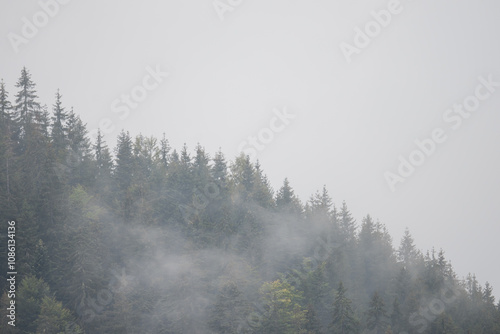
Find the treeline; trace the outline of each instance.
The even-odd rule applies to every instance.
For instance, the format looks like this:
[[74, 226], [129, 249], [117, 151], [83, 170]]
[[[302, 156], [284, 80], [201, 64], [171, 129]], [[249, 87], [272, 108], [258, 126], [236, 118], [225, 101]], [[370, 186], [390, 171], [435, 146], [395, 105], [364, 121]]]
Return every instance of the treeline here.
[[[358, 225], [345, 203], [335, 206], [325, 187], [304, 203], [297, 197], [286, 178], [278, 191], [273, 191], [260, 165], [242, 154], [229, 163], [220, 150], [211, 157], [200, 144], [192, 152], [184, 145], [179, 151], [171, 148], [165, 134], [161, 139], [139, 135], [134, 138], [127, 132], [120, 132], [114, 152], [109, 149], [100, 131], [93, 143], [88, 137], [88, 130], [78, 115], [66, 107], [58, 90], [51, 108], [40, 103], [30, 74], [24, 67], [16, 86], [17, 94], [11, 99], [2, 80], [0, 88], [0, 216], [2, 223], [0, 288], [2, 292], [0, 333], [372, 333], [500, 333], [500, 303], [496, 304], [491, 285], [481, 286], [472, 274], [463, 280], [457, 277], [443, 251], [419, 252], [408, 230], [396, 250], [385, 226], [366, 215]], [[16, 327], [8, 325], [7, 246], [7, 223], [15, 219], [17, 256]]]

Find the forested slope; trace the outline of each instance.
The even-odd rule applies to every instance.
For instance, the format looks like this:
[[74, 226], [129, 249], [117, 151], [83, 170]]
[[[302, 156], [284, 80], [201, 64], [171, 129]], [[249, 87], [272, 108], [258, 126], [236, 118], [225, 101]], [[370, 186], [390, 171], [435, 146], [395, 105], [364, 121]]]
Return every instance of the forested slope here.
[[[166, 136], [157, 138], [120, 132], [115, 150], [108, 148], [100, 131], [95, 142], [90, 141], [86, 127], [78, 115], [66, 106], [58, 90], [50, 107], [41, 105], [29, 72], [24, 68], [16, 85], [17, 91], [11, 98], [2, 82], [0, 89], [0, 187], [1, 251], [0, 288], [2, 292], [0, 333], [404, 333], [500, 333], [500, 304], [496, 304], [490, 285], [480, 286], [474, 275], [458, 278], [443, 251], [419, 252], [408, 230], [400, 242], [394, 243], [385, 226], [368, 215], [356, 222], [345, 203], [334, 203], [325, 187], [304, 203], [297, 197], [286, 178], [278, 191], [273, 191], [260, 165], [243, 155], [228, 161], [221, 151], [209, 155], [200, 144], [191, 151], [185, 146], [177, 150], [170, 147]], [[9, 302], [7, 228], [9, 221], [16, 221], [16, 327], [9, 325], [8, 310]]]

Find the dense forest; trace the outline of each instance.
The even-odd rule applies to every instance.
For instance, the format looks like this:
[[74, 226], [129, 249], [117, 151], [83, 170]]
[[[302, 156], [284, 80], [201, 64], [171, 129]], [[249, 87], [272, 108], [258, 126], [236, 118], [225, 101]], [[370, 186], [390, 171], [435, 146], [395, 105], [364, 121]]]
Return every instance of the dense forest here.
[[[481, 286], [473, 274], [460, 279], [441, 250], [419, 251], [407, 229], [400, 242], [394, 243], [385, 226], [368, 215], [357, 222], [344, 202], [335, 204], [324, 187], [304, 202], [297, 197], [287, 178], [277, 192], [273, 190], [261, 166], [242, 154], [229, 162], [221, 151], [209, 155], [200, 144], [191, 150], [185, 145], [178, 150], [171, 148], [166, 135], [161, 138], [138, 135], [134, 138], [126, 130], [119, 133], [114, 151], [108, 147], [100, 131], [92, 142], [88, 130], [78, 115], [65, 104], [61, 93], [57, 90], [52, 106], [41, 105], [30, 73], [24, 68], [16, 85], [17, 93], [11, 98], [2, 80], [0, 88], [0, 169], [1, 267], [0, 272], [1, 306], [0, 333], [9, 333], [317, 333], [500, 333], [500, 303], [496, 303], [490, 284]], [[9, 221], [16, 221], [16, 298], [9, 297], [7, 232]], [[15, 298], [15, 327], [7, 308]]]

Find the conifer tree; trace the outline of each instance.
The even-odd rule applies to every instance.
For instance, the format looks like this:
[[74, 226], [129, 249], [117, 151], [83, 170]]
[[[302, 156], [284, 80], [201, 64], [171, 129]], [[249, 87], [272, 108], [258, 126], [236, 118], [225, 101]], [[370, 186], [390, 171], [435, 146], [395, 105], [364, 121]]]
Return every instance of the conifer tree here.
[[97, 169], [97, 175], [106, 179], [111, 175], [113, 164], [111, 154], [107, 145], [101, 133], [100, 129], [98, 129], [96, 143], [94, 146], [94, 152]]
[[249, 156], [245, 156], [242, 152], [235, 160], [231, 165], [231, 183], [233, 192], [241, 197], [243, 201], [250, 197], [254, 189], [255, 181], [255, 169], [250, 160]]
[[381, 296], [376, 292], [372, 296], [367, 313], [367, 327], [371, 330], [375, 330], [375, 334], [383, 334], [387, 328], [387, 319], [386, 321], [387, 316], [384, 302]]
[[399, 333], [404, 331], [407, 329], [406, 326], [406, 322], [404, 318], [398, 298], [396, 297], [394, 300], [392, 308], [392, 313], [390, 317], [391, 321], [391, 328], [395, 333]]
[[228, 176], [227, 165], [224, 154], [222, 152], [220, 148], [219, 151], [215, 155], [213, 159], [213, 164], [211, 170], [213, 178], [219, 187], [219, 189], [225, 192], [227, 189]]
[[61, 302], [59, 302], [53, 297], [44, 296], [41, 302], [40, 313], [36, 321], [36, 333], [54, 333], [77, 334], [83, 334], [83, 330], [76, 324], [69, 310], [63, 307]]
[[456, 334], [460, 333], [457, 327], [449, 315], [444, 312], [440, 314], [439, 314], [437, 318], [433, 321], [430, 327], [429, 333], [432, 334]]
[[274, 203], [273, 192], [271, 188], [270, 184], [266, 176], [261, 169], [259, 161], [257, 161], [255, 165], [255, 169], [254, 178], [255, 176], [254, 184], [254, 188], [251, 195], [252, 199], [256, 201], [256, 203], [265, 208], [269, 208], [274, 207]]
[[355, 220], [351, 215], [344, 200], [340, 211], [338, 214], [338, 220], [339, 228], [341, 236], [341, 239], [348, 243], [354, 242], [356, 237], [356, 229], [357, 229]]
[[414, 270], [413, 266], [417, 263], [418, 258], [420, 255], [419, 251], [415, 247], [413, 239], [408, 228], [406, 228], [398, 250], [398, 260], [402, 262], [406, 266], [407, 270]]
[[244, 299], [242, 293], [234, 282], [228, 282], [223, 287], [217, 296], [216, 301], [211, 311], [209, 322], [209, 326], [214, 332], [222, 334], [229, 334], [238, 333], [238, 331], [242, 326], [246, 325], [245, 320], [250, 312], [250, 308], [248, 304]]
[[59, 88], [56, 93], [56, 100], [53, 106], [52, 127], [52, 133], [51, 133], [53, 145], [55, 152], [56, 156], [60, 161], [65, 156], [67, 145], [67, 133], [66, 124], [67, 114], [64, 107], [62, 105], [61, 96]]
[[8, 93], [2, 80], [0, 83], [0, 162], [0, 202], [7, 204], [0, 209], [0, 216], [5, 217], [4, 214], [7, 215], [7, 209], [11, 203], [11, 186], [13, 158], [13, 143], [11, 139], [12, 133], [12, 117], [11, 113], [12, 109], [12, 105], [8, 99]]
[[161, 165], [165, 168], [168, 166], [169, 160], [169, 154], [171, 147], [170, 147], [168, 139], [167, 140], [166, 136], [164, 132], [162, 138], [160, 141], [160, 149], [159, 156]]
[[21, 141], [26, 135], [27, 129], [34, 121], [35, 117], [35, 112], [39, 110], [41, 106], [37, 100], [39, 98], [36, 94], [35, 83], [31, 80], [31, 75], [25, 67], [23, 67], [20, 78], [16, 84], [16, 86], [19, 90], [15, 97], [14, 114], [14, 120], [18, 125], [17, 131], [15, 133], [16, 140], [20, 141], [20, 150], [22, 151], [24, 148]]
[[210, 158], [203, 147], [198, 143], [195, 149], [196, 154], [193, 160], [193, 167], [192, 165], [194, 176], [195, 186], [199, 192], [204, 192], [205, 188], [211, 180], [210, 179], [210, 168], [209, 164]]
[[336, 291], [336, 294], [333, 306], [333, 312], [332, 319], [331, 323], [329, 327], [329, 333], [336, 334], [352, 334], [359, 333], [360, 331], [359, 321], [357, 319], [353, 309], [351, 305], [352, 303], [350, 299], [346, 295], [346, 289], [341, 281]]
[[300, 305], [302, 298], [302, 294], [289, 284], [279, 280], [271, 282], [267, 282], [262, 285], [260, 292], [264, 303], [268, 311], [262, 322], [262, 326], [259, 330], [264, 333], [276, 334], [280, 333], [285, 334], [302, 333], [305, 328], [307, 311], [303, 310]]
[[122, 130], [117, 139], [116, 155], [115, 170], [113, 175], [116, 188], [116, 193], [115, 197], [122, 216], [129, 222], [133, 215], [131, 209], [132, 200], [131, 200], [129, 191], [132, 184], [132, 180], [134, 169], [133, 147], [132, 140], [129, 133]]
[[317, 315], [315, 307], [311, 304], [308, 304], [306, 310], [306, 315], [305, 324], [304, 329], [305, 327], [305, 333], [303, 334], [321, 334], [321, 325]]
[[302, 207], [300, 201], [296, 196], [293, 189], [290, 185], [288, 178], [285, 178], [282, 187], [278, 191], [276, 195], [276, 205], [279, 211], [285, 212], [299, 215], [302, 211]]
[[36, 278], [35, 276], [29, 275], [24, 278], [20, 283], [16, 300], [16, 304], [20, 306], [17, 311], [18, 321], [16, 322], [19, 329], [26, 333], [34, 333], [36, 330], [36, 321], [41, 311], [42, 302], [45, 297], [50, 297], [50, 289], [47, 283], [42, 279]]

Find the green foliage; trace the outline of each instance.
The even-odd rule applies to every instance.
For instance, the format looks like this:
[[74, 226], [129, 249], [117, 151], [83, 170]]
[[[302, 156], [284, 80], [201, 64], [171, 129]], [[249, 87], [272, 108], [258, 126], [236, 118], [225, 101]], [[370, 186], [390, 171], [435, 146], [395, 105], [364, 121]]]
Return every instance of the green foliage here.
[[[337, 209], [326, 187], [315, 193], [303, 207], [287, 178], [275, 194], [262, 167], [243, 154], [228, 162], [220, 149], [212, 157], [199, 143], [191, 153], [185, 143], [180, 150], [172, 149], [165, 134], [161, 139], [121, 131], [114, 150], [109, 149], [100, 130], [94, 143], [90, 143], [86, 126], [75, 112], [64, 107], [59, 89], [52, 104], [52, 116], [38, 100], [35, 84], [28, 70], [24, 67], [15, 86], [17, 90], [11, 105], [5, 83], [0, 82], [0, 215], [3, 222], [16, 220], [16, 268], [20, 282], [16, 296], [18, 324], [15, 329], [7, 324], [6, 263], [2, 264], [0, 275], [2, 318], [0, 325], [1, 333], [272, 333], [358, 333], [370, 330], [379, 333], [421, 332], [436, 333], [500, 333], [500, 308], [489, 283], [482, 287], [474, 275], [459, 281], [443, 251], [430, 251], [423, 257], [407, 229], [398, 249], [393, 249], [392, 240], [385, 226], [368, 215], [363, 218], [359, 229], [345, 202]], [[429, 314], [429, 303], [435, 299], [444, 302], [445, 312]], [[2, 245], [0, 255], [5, 259], [8, 250]], [[390, 313], [386, 311], [385, 301], [391, 302]], [[357, 317], [366, 314], [362, 322]]]
[[334, 308], [332, 316], [332, 320], [329, 326], [329, 333], [336, 334], [354, 334], [360, 332], [360, 324], [351, 305], [352, 301], [346, 296], [346, 290], [342, 282], [340, 282], [337, 290], [333, 306]]
[[57, 301], [52, 297], [44, 296], [40, 306], [40, 313], [36, 321], [37, 328], [36, 330], [36, 334], [50, 333], [61, 334], [79, 334], [83, 333], [82, 329], [75, 323], [70, 311], [62, 306], [62, 303]]
[[367, 314], [367, 329], [374, 330], [378, 334], [384, 333], [387, 328], [387, 315], [384, 302], [381, 296], [376, 292], [372, 296]]
[[208, 325], [209, 324], [210, 329], [217, 333], [224, 334], [234, 334], [239, 333], [238, 331], [245, 323], [245, 321], [250, 312], [250, 308], [248, 304], [244, 299], [242, 293], [234, 282], [227, 282], [217, 296], [216, 301], [212, 308]]
[[259, 290], [264, 304], [267, 311], [260, 330], [265, 333], [281, 333], [285, 334], [300, 333], [307, 333], [306, 329], [307, 317], [307, 310], [303, 310], [300, 304], [303, 297], [301, 293], [288, 283], [277, 280], [276, 281], [264, 283]]

